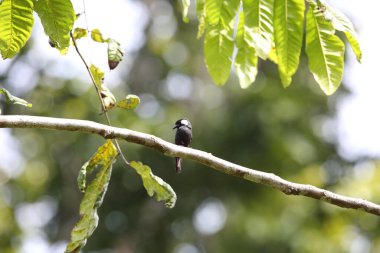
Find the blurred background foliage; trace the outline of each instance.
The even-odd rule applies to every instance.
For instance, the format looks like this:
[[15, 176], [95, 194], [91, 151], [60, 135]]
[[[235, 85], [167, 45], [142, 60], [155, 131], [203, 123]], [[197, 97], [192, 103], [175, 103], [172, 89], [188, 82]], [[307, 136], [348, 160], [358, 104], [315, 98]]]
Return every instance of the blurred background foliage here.
[[[245, 91], [240, 88], [236, 76], [232, 75], [224, 87], [215, 86], [207, 74], [203, 60], [201, 41], [196, 39], [197, 23], [192, 19], [189, 24], [182, 23], [179, 6], [171, 1], [147, 1], [143, 2], [149, 12], [145, 35], [139, 50], [128, 52], [119, 67], [111, 73], [106, 73], [106, 82], [119, 100], [131, 93], [141, 97], [141, 104], [136, 111], [113, 110], [110, 114], [113, 125], [149, 133], [170, 141], [174, 140], [173, 123], [184, 116], [192, 121], [194, 132], [192, 147], [206, 151], [222, 158], [251, 168], [275, 173], [286, 179], [301, 183], [310, 184], [354, 197], [367, 198], [375, 202], [380, 203], [380, 187], [375, 178], [380, 178], [379, 163], [364, 158], [353, 162], [344, 161], [337, 152], [334, 140], [335, 127], [330, 120], [335, 114], [337, 100], [348, 92], [341, 88], [332, 97], [326, 97], [320, 90], [307, 69], [304, 55], [292, 86], [286, 89], [281, 86], [276, 66], [268, 61], [259, 63], [260, 72], [255, 83]], [[359, 211], [343, 209], [303, 197], [287, 196], [273, 189], [219, 173], [207, 167], [185, 160], [182, 174], [175, 174], [174, 160], [155, 151], [129, 143], [122, 143], [122, 149], [129, 160], [139, 160], [148, 165], [176, 191], [178, 199], [175, 209], [168, 209], [147, 195], [137, 174], [120, 161], [115, 164], [109, 188], [99, 214], [100, 218], [99, 226], [82, 252], [158, 252], [191, 253], [216, 252], [220, 253], [243, 252], [380, 252], [379, 218]], [[12, 162], [0, 164], [0, 252], [62, 252], [78, 217], [79, 203], [82, 195], [77, 188], [76, 179], [80, 167], [105, 140], [97, 136], [78, 133], [30, 129], [16, 129], [8, 132], [14, 137], [3, 141], [6, 146], [1, 158]], [[91, 120], [104, 123], [97, 96], [86, 77], [71, 76], [64, 78], [51, 75], [48, 67], [60, 62], [49, 62], [44, 66], [36, 63], [31, 51], [27, 48], [13, 60], [0, 75], [0, 82], [13, 94], [34, 103], [32, 109], [3, 105], [3, 114], [26, 114]], [[36, 86], [16, 88], [13, 84], [22, 78]], [[35, 43], [43, 43], [43, 39], [34, 37], [29, 41], [29, 47]], [[114, 76], [115, 83], [107, 83], [107, 74]], [[46, 50], [51, 50], [46, 41]]]

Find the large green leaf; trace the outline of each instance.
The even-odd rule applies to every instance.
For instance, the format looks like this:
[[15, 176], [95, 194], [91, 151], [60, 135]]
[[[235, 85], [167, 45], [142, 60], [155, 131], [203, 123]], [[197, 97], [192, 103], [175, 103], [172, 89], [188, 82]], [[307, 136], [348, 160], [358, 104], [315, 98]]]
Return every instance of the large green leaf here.
[[51, 41], [55, 46], [55, 47], [61, 51], [61, 53], [65, 53], [70, 45], [70, 34], [69, 34], [72, 29], [76, 16], [72, 4], [70, 0], [34, 0], [35, 6], [35, 10], [40, 18], [45, 32], [49, 37]]
[[33, 0], [5, 0], [0, 3], [0, 52], [3, 59], [10, 58], [17, 54], [24, 45], [29, 38], [31, 34], [32, 29], [34, 20], [33, 15]]
[[173, 208], [175, 204], [177, 198], [175, 193], [171, 186], [158, 177], [153, 174], [149, 166], [143, 164], [140, 162], [130, 161], [130, 166], [134, 168], [142, 178], [143, 184], [149, 196], [154, 196], [159, 201], [163, 200], [168, 208]]
[[266, 60], [273, 46], [273, 16], [274, 0], [243, 0], [243, 9], [245, 13], [245, 17], [246, 19], [245, 24], [250, 28], [255, 28], [257, 35], [255, 39], [256, 46], [256, 51], [259, 57]]
[[361, 62], [362, 54], [362, 53], [359, 42], [358, 43], [357, 35], [353, 26], [351, 22], [342, 12], [337, 9], [329, 7], [328, 8], [326, 12], [328, 14], [326, 15], [329, 19], [331, 14], [331, 18], [332, 24], [336, 30], [342, 31], [346, 35], [347, 39], [351, 46], [355, 54], [358, 61]]
[[110, 139], [105, 144], [101, 146], [88, 162], [82, 167], [78, 181], [81, 190], [85, 189], [81, 187], [86, 184], [82, 182], [79, 182], [85, 180], [86, 175], [82, 176], [84, 171], [91, 172], [96, 166], [100, 167], [99, 171], [96, 176], [85, 190], [85, 193], [81, 202], [79, 212], [81, 217], [80, 219], [71, 232], [71, 240], [68, 244], [65, 251], [68, 253], [79, 252], [81, 248], [85, 245], [87, 240], [92, 234], [97, 227], [99, 218], [98, 217], [97, 210], [102, 203], [111, 175], [113, 162], [118, 154], [116, 148]]
[[313, 74], [315, 79], [318, 83], [323, 91], [328, 95], [333, 94], [340, 85], [342, 79], [344, 64], [344, 44], [335, 34], [335, 30], [332, 24], [324, 17], [323, 12], [319, 11], [316, 6], [310, 5], [307, 15], [306, 36], [306, 51], [309, 61], [309, 68]]
[[245, 19], [244, 12], [241, 12], [239, 16], [239, 21], [237, 30], [236, 37], [237, 52], [234, 64], [239, 80], [240, 85], [243, 89], [249, 87], [254, 81], [256, 77], [257, 73], [257, 64], [258, 58], [254, 46], [254, 32], [252, 28], [245, 26]]
[[206, 0], [205, 6], [206, 10], [207, 28], [204, 45], [204, 50], [206, 65], [211, 76], [216, 84], [222, 85], [228, 80], [232, 62], [232, 56], [234, 47], [233, 38], [235, 18], [240, 4], [240, 0]]
[[223, 85], [227, 80], [229, 76], [232, 62], [231, 60], [233, 52], [234, 44], [231, 36], [227, 34], [226, 30], [221, 30], [218, 24], [218, 26], [211, 27], [207, 30], [204, 43], [204, 50], [206, 65], [209, 72], [211, 76], [216, 84]]
[[302, 45], [303, 33], [303, 29], [305, 5], [304, 0], [275, 0], [274, 11], [274, 34], [277, 56], [278, 68], [283, 85], [286, 87], [290, 85], [292, 78], [291, 78], [298, 68], [299, 60]]

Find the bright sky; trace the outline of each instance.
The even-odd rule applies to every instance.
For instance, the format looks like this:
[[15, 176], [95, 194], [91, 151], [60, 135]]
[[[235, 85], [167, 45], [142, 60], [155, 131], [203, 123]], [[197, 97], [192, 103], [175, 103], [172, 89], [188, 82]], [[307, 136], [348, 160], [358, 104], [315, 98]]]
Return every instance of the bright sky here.
[[363, 53], [362, 64], [357, 63], [350, 48], [349, 47], [344, 76], [344, 84], [353, 94], [340, 100], [338, 104], [338, 112], [337, 119], [338, 127], [336, 131], [341, 155], [348, 159], [354, 159], [360, 156], [364, 156], [380, 157], [380, 119], [379, 115], [380, 101], [380, 79], [378, 74], [380, 54], [378, 27], [380, 23], [380, 17], [377, 11], [380, 7], [380, 2], [367, 0], [355, 1], [337, 0], [333, 1], [329, 1], [330, 5], [338, 8], [351, 18], [356, 28]]

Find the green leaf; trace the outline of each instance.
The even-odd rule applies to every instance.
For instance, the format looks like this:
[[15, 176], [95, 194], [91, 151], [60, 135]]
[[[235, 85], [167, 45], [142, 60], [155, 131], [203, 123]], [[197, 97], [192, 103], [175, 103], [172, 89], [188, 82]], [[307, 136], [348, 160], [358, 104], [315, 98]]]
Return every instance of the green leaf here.
[[107, 140], [107, 142], [99, 148], [89, 161], [85, 163], [81, 170], [85, 167], [87, 171], [92, 170], [96, 165], [100, 167], [99, 171], [86, 190], [80, 205], [80, 212], [81, 217], [80, 219], [71, 232], [71, 239], [66, 248], [65, 252], [69, 253], [74, 252], [79, 252], [80, 249], [85, 246], [87, 239], [92, 235], [98, 224], [98, 220], [97, 209], [101, 206], [111, 175], [112, 169], [112, 165], [118, 153], [116, 148], [113, 144], [111, 140]]
[[234, 45], [232, 38], [228, 35], [227, 35], [225, 30], [222, 30], [218, 27], [210, 27], [206, 33], [204, 44], [204, 50], [206, 65], [209, 72], [214, 82], [219, 85], [223, 85], [227, 80], [229, 76], [231, 67], [231, 61]]
[[173, 208], [175, 204], [177, 198], [175, 193], [171, 186], [158, 177], [153, 174], [149, 166], [143, 164], [140, 162], [130, 161], [130, 166], [134, 168], [141, 177], [145, 188], [149, 196], [154, 196], [158, 202], [162, 200], [165, 201], [165, 205], [169, 208]]
[[103, 36], [99, 29], [93, 29], [91, 32], [91, 38], [96, 42], [102, 43], [107, 42], [107, 40], [103, 38]]
[[71, 1], [65, 0], [34, 0], [35, 10], [40, 18], [45, 32], [49, 38], [55, 46], [62, 54], [66, 53], [70, 44], [70, 31], [72, 30], [74, 22], [76, 19], [76, 17]]
[[303, 34], [303, 29], [305, 5], [304, 0], [275, 0], [274, 9], [274, 34], [277, 56], [279, 73], [284, 87], [286, 87], [290, 85], [292, 78], [298, 67], [302, 44]]
[[244, 89], [249, 87], [254, 81], [256, 77], [257, 73], [257, 64], [258, 58], [255, 51], [253, 37], [254, 39], [253, 33], [253, 29], [245, 26], [245, 17], [242, 11], [239, 16], [239, 20], [236, 37], [237, 52], [234, 65], [239, 79], [240, 86]]
[[97, 86], [99, 87], [103, 84], [104, 78], [104, 73], [101, 69], [96, 66], [92, 64], [91, 63], [90, 70], [91, 74]]
[[4, 94], [6, 101], [9, 104], [16, 104], [21, 105], [27, 107], [32, 107], [32, 104], [23, 99], [17, 97], [12, 95], [10, 92], [3, 88], [0, 88], [0, 94]]
[[86, 29], [82, 28], [75, 28], [73, 32], [73, 36], [75, 40], [80, 39], [84, 37], [87, 37], [88, 33]]
[[205, 59], [207, 68], [211, 76], [216, 84], [223, 85], [229, 77], [232, 61], [231, 62], [234, 47], [233, 38], [235, 19], [236, 14], [240, 5], [240, 1], [236, 0], [216, 0], [212, 1], [208, 0], [205, 4], [207, 16], [206, 16], [208, 25], [205, 37], [204, 48]]
[[197, 0], [196, 3], [196, 9], [199, 23], [198, 28], [197, 38], [199, 39], [203, 34], [206, 28], [206, 17], [205, 0]]
[[263, 59], [267, 59], [273, 45], [273, 16], [274, 0], [243, 0], [243, 9], [245, 13], [245, 17], [246, 19], [245, 24], [250, 28], [256, 28], [255, 30], [257, 34], [255, 40], [256, 46], [255, 44], [256, 51], [259, 57]]
[[181, 0], [182, 2], [182, 8], [183, 20], [186, 24], [189, 20], [188, 16], [188, 12], [190, 5], [190, 0]]
[[117, 66], [122, 59], [124, 54], [123, 51], [120, 46], [120, 43], [113, 39], [108, 39], [108, 63], [109, 67], [111, 70], [117, 67]]
[[326, 20], [322, 12], [320, 12], [316, 6], [310, 5], [307, 15], [306, 34], [306, 51], [309, 61], [309, 67], [315, 79], [323, 91], [328, 95], [333, 94], [340, 85], [342, 79], [344, 64], [344, 44], [335, 34], [335, 30], [331, 23]]
[[329, 7], [328, 6], [326, 13], [327, 18], [331, 17], [331, 22], [335, 29], [344, 32], [344, 33], [354, 52], [358, 61], [361, 62], [362, 54], [362, 53], [359, 42], [357, 38], [357, 35], [353, 26], [351, 22], [342, 12], [337, 9]]
[[5, 0], [1, 2], [0, 11], [0, 52], [3, 59], [11, 58], [15, 56], [25, 44], [29, 38], [31, 34], [32, 29], [34, 20], [33, 15], [33, 0]]
[[116, 106], [120, 108], [127, 109], [135, 109], [140, 103], [140, 98], [138, 96], [130, 94], [125, 97], [127, 98], [116, 103]]

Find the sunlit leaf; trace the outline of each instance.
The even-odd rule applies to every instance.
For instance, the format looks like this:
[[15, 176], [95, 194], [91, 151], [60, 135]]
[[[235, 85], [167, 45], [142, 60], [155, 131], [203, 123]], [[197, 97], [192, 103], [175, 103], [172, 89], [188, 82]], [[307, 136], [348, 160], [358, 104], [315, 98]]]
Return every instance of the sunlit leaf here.
[[102, 84], [104, 80], [104, 73], [101, 69], [96, 66], [92, 64], [90, 67], [90, 71], [92, 76], [94, 79], [97, 86], [100, 87]]
[[188, 16], [188, 12], [190, 5], [190, 0], [181, 0], [182, 4], [182, 9], [183, 21], [187, 23], [189, 20]]
[[206, 17], [205, 10], [206, 12], [205, 5], [205, 0], [197, 0], [196, 3], [196, 9], [198, 18], [199, 26], [198, 24], [198, 29], [197, 38], [199, 39], [203, 34], [205, 30], [206, 26]]
[[5, 0], [1, 2], [0, 11], [0, 52], [3, 59], [11, 58], [16, 55], [25, 44], [29, 38], [31, 34], [32, 29], [34, 20], [33, 15], [33, 0]]
[[140, 99], [139, 97], [135, 95], [130, 94], [125, 97], [127, 98], [116, 103], [116, 106], [120, 108], [127, 109], [135, 109], [140, 103]]
[[361, 62], [362, 54], [362, 53], [358, 39], [354, 28], [351, 22], [342, 12], [337, 9], [331, 7], [327, 7], [326, 13], [328, 13], [324, 16], [328, 18], [330, 17], [329, 15], [331, 15], [331, 20], [332, 24], [336, 30], [343, 31], [354, 52], [358, 61]]
[[254, 81], [256, 77], [257, 73], [257, 64], [258, 58], [255, 51], [253, 37], [253, 29], [246, 27], [244, 22], [245, 18], [244, 16], [244, 12], [241, 12], [239, 16], [239, 20], [236, 38], [237, 52], [234, 64], [239, 80], [240, 85], [242, 88], [246, 88], [250, 86]]
[[0, 88], [0, 94], [3, 94], [5, 98], [7, 103], [10, 104], [16, 104], [21, 105], [27, 107], [32, 107], [32, 104], [23, 99], [17, 97], [12, 95], [10, 92], [3, 88]]
[[223, 85], [227, 80], [229, 76], [232, 62], [232, 57], [234, 46], [233, 39], [235, 19], [239, 6], [240, 1], [236, 0], [216, 0], [214, 1], [206, 1], [205, 6], [207, 14], [207, 20], [208, 26], [206, 32], [204, 44], [204, 50], [206, 65], [211, 76], [216, 84]]
[[245, 25], [250, 28], [256, 28], [255, 30], [257, 34], [255, 37], [255, 44], [256, 52], [261, 59], [267, 59], [268, 55], [273, 47], [273, 16], [274, 0], [243, 0], [243, 8], [245, 15], [246, 20]]
[[74, 39], [80, 39], [84, 37], [87, 37], [88, 33], [86, 29], [80, 28], [75, 28], [73, 32], [73, 35]]
[[298, 67], [302, 44], [303, 34], [303, 29], [305, 5], [304, 0], [275, 0], [274, 9], [274, 34], [278, 63], [278, 67], [281, 79], [284, 87], [290, 86], [292, 78]]
[[102, 34], [99, 29], [93, 29], [91, 32], [91, 36], [92, 40], [94, 40], [96, 42], [103, 43], [107, 41], [108, 40], [104, 39]]
[[113, 39], [108, 39], [108, 63], [109, 67], [111, 70], [117, 67], [117, 66], [122, 59], [124, 54], [123, 51], [120, 46], [120, 43]]
[[173, 208], [175, 204], [177, 198], [175, 193], [171, 186], [158, 177], [153, 174], [149, 166], [143, 164], [140, 162], [130, 161], [130, 166], [134, 168], [142, 178], [143, 184], [149, 196], [153, 196], [159, 201], [163, 200], [168, 208]]
[[88, 187], [85, 189], [85, 193], [81, 202], [79, 214], [82, 216], [71, 232], [71, 239], [66, 248], [65, 252], [69, 253], [74, 252], [78, 252], [85, 245], [88, 238], [92, 235], [98, 224], [98, 220], [97, 209], [101, 206], [111, 175], [112, 169], [112, 165], [118, 153], [116, 148], [113, 144], [111, 140], [107, 140], [107, 142], [99, 148], [89, 161], [85, 163], [81, 170], [85, 170], [89, 172], [96, 167], [100, 167], [99, 171]]
[[322, 12], [320, 12], [316, 6], [310, 5], [307, 15], [306, 36], [306, 52], [309, 62], [309, 67], [315, 79], [318, 83], [323, 91], [328, 95], [333, 94], [339, 86], [342, 79], [344, 63], [344, 49], [345, 51], [344, 43], [335, 34], [335, 30], [331, 23], [327, 20], [325, 18]]
[[35, 6], [35, 10], [40, 18], [45, 32], [58, 50], [62, 53], [66, 53], [70, 44], [70, 32], [72, 29], [76, 17], [71, 1], [63, 0], [34, 0]]

